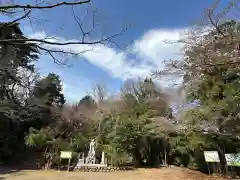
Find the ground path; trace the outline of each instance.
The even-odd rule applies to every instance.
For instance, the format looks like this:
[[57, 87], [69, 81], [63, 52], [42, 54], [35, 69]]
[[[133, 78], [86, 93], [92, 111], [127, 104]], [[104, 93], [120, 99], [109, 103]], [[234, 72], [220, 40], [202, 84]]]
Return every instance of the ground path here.
[[175, 168], [148, 169], [140, 169], [132, 171], [120, 172], [70, 172], [60, 171], [62, 172], [54, 171], [18, 171], [4, 174], [0, 174], [0, 180], [223, 180], [223, 178], [219, 178], [208, 176], [197, 171], [192, 171], [187, 169], [179, 168], [173, 167]]

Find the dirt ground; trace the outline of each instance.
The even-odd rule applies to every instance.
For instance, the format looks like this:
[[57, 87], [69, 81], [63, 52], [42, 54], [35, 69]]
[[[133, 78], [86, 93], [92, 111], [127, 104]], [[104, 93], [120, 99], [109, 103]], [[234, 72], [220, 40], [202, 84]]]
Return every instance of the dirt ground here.
[[192, 171], [187, 169], [179, 168], [174, 167], [174, 168], [149, 169], [140, 169], [132, 171], [120, 172], [68, 172], [60, 171], [62, 172], [54, 171], [20, 171], [4, 173], [0, 174], [0, 180], [223, 180], [224, 178], [211, 177], [196, 171]]

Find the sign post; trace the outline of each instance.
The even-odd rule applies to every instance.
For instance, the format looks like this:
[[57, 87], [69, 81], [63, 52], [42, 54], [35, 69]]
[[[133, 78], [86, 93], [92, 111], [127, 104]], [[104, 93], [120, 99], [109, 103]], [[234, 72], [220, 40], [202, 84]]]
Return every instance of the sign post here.
[[68, 172], [70, 168], [70, 164], [72, 156], [72, 152], [70, 151], [61, 151], [60, 158], [63, 159], [68, 159]]
[[228, 166], [235, 166], [239, 167], [240, 165], [240, 153], [236, 153], [234, 154], [225, 154], [225, 156], [226, 162]]
[[207, 162], [220, 162], [219, 155], [217, 151], [204, 151], [204, 155], [206, 163]]
[[204, 156], [205, 160], [207, 163], [209, 173], [210, 175], [209, 163], [220, 163], [220, 160], [219, 155], [217, 151], [204, 151]]

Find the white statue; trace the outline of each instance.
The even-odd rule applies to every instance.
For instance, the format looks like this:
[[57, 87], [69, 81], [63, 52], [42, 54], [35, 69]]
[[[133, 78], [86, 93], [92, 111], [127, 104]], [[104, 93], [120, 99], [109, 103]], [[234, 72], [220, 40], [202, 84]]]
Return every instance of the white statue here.
[[88, 153], [87, 160], [87, 164], [94, 164], [95, 162], [95, 141], [93, 138], [90, 143], [89, 152]]
[[89, 153], [91, 153], [95, 155], [95, 140], [93, 138], [90, 143]]

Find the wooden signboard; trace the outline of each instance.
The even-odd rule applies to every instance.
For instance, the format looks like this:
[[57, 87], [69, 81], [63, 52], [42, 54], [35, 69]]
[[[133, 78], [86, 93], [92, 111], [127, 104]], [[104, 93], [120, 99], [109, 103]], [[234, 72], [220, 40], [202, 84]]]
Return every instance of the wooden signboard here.
[[207, 162], [220, 162], [220, 160], [219, 155], [217, 151], [204, 151], [204, 155], [206, 163]]
[[240, 166], [240, 153], [236, 153], [232, 154], [225, 154], [225, 158], [228, 166]]
[[69, 171], [71, 159], [72, 157], [72, 152], [70, 151], [61, 151], [60, 156], [61, 159], [68, 159], [69, 160], [68, 163], [68, 171]]
[[61, 151], [60, 157], [62, 158], [60, 159], [71, 159], [72, 157], [72, 152], [68, 151]]

